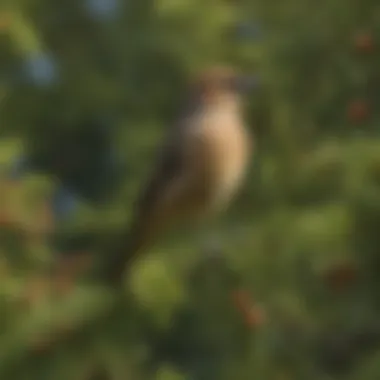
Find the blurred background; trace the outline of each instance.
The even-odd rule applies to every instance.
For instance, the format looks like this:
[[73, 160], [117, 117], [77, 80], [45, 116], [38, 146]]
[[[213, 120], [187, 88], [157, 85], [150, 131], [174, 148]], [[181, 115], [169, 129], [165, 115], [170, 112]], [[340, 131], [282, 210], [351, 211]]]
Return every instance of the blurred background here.
[[[248, 380], [380, 379], [380, 324], [379, 320], [380, 250], [380, 4], [374, 0], [330, 0], [319, 2], [308, 0], [103, 0], [2, 0], [0, 12], [0, 378], [19, 380]], [[202, 67], [216, 63], [229, 63], [250, 75], [256, 88], [246, 102], [246, 116], [257, 146], [246, 186], [219, 226], [223, 241], [223, 256], [205, 257], [190, 233], [180, 234], [159, 245], [135, 264], [128, 286], [131, 293], [111, 316], [106, 313], [113, 295], [82, 282], [65, 296], [34, 297], [32, 302], [23, 295], [61, 252], [86, 252], [96, 259], [108, 249], [99, 247], [98, 236], [110, 236], [126, 224], [136, 195], [150, 168], [159, 139], [177, 115], [188, 78]]]

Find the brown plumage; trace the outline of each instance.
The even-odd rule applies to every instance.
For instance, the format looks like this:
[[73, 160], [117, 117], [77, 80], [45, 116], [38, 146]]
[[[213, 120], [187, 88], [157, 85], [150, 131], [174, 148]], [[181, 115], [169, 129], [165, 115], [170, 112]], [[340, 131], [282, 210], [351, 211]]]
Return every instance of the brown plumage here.
[[241, 113], [240, 94], [238, 90], [238, 76], [229, 68], [217, 67], [203, 72], [190, 90], [191, 98], [190, 106], [174, 128], [170, 130], [158, 159], [151, 178], [137, 205], [127, 247], [122, 244], [111, 265], [110, 276], [119, 280], [127, 263], [151, 246], [160, 235], [175, 225], [184, 221], [196, 222], [200, 219], [218, 214], [226, 207], [241, 183], [249, 156], [250, 147], [249, 138], [245, 129]]

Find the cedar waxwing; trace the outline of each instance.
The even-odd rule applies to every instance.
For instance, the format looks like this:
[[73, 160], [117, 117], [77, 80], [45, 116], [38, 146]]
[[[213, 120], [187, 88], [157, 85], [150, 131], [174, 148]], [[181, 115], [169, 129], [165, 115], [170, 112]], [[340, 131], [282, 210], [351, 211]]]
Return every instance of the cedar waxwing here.
[[107, 280], [117, 284], [122, 280], [124, 271], [131, 261], [153, 244], [160, 235], [175, 225], [184, 221], [198, 222], [204, 218], [215, 217], [227, 206], [239, 187], [244, 177], [251, 150], [250, 138], [245, 128], [241, 106], [241, 91], [245, 83], [232, 69], [225, 67], [212, 67], [201, 74], [191, 87], [188, 108], [177, 124], [169, 132], [151, 177], [137, 205], [127, 244], [121, 239], [120, 246], [109, 259], [106, 271]]

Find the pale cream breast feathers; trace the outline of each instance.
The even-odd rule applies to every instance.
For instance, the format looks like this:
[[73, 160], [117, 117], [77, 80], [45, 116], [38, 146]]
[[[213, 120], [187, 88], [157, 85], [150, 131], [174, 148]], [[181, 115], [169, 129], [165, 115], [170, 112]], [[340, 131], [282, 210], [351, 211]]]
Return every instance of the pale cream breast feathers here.
[[203, 166], [202, 170], [211, 189], [213, 198], [212, 207], [221, 207], [227, 204], [238, 188], [243, 180], [250, 154], [251, 147], [250, 138], [242, 121], [236, 114], [222, 111], [208, 114], [201, 115], [199, 120], [195, 123], [195, 128], [189, 128], [193, 141], [195, 140], [199, 143], [198, 148], [192, 152], [197, 155], [194, 159], [198, 161], [198, 164]]

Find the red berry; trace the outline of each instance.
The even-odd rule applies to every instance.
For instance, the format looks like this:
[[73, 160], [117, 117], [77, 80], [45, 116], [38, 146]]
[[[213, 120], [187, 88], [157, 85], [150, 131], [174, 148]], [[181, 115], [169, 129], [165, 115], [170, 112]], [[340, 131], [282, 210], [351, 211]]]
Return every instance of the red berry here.
[[0, 214], [0, 228], [12, 228], [16, 227], [16, 224], [13, 218], [5, 212], [1, 213]]
[[245, 320], [247, 325], [252, 328], [261, 326], [265, 323], [266, 319], [266, 315], [264, 309], [256, 305], [254, 306], [253, 306], [245, 316]]
[[261, 326], [265, 321], [265, 314], [264, 310], [260, 307], [254, 304], [254, 303], [248, 292], [244, 290], [239, 290], [233, 293], [233, 299], [235, 306], [241, 314], [245, 324], [250, 328]]
[[358, 99], [349, 103], [347, 110], [347, 115], [350, 121], [355, 123], [359, 123], [362, 122], [368, 118], [370, 114], [370, 109], [369, 105], [367, 101], [363, 99]]
[[331, 289], [335, 291], [344, 291], [355, 283], [357, 279], [358, 275], [356, 266], [352, 263], [346, 262], [335, 266], [331, 268], [325, 273], [324, 277], [325, 281], [329, 287]]
[[0, 15], [0, 32], [5, 31], [8, 29], [9, 29], [11, 22], [11, 18], [9, 14], [5, 13], [1, 14]]
[[373, 51], [375, 46], [375, 42], [372, 33], [367, 31], [363, 31], [363, 32], [358, 33], [355, 35], [354, 42], [355, 47], [358, 52], [364, 53], [368, 53]]

